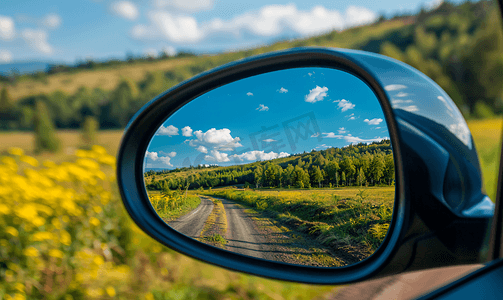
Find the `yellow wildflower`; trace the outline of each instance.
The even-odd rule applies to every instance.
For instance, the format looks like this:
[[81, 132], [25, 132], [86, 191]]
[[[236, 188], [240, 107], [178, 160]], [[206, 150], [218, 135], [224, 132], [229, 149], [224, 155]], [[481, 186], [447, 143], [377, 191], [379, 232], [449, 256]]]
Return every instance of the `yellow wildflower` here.
[[81, 158], [76, 161], [76, 163], [79, 165], [85, 168], [93, 170], [97, 170], [100, 168], [98, 163], [96, 161], [86, 158]]
[[23, 252], [24, 255], [28, 257], [37, 257], [39, 255], [39, 251], [35, 248], [33, 246], [29, 246], [31, 247], [26, 248]]
[[87, 156], [87, 151], [81, 149], [78, 149], [75, 151], [75, 155], [78, 157], [87, 157], [88, 155]]
[[14, 158], [10, 157], [1, 157], [3, 158], [1, 160], [3, 164], [7, 166], [8, 169], [12, 172], [17, 172], [18, 166]]
[[57, 167], [56, 163], [53, 163], [55, 162], [49, 160], [45, 160], [43, 163], [43, 167], [44, 166], [48, 168], [53, 168]]
[[87, 295], [91, 297], [89, 298], [96, 298], [100, 297], [104, 294], [103, 289], [99, 288], [87, 288], [86, 291]]
[[93, 263], [98, 266], [100, 266], [104, 264], [104, 260], [102, 256], [96, 255], [93, 260]]
[[99, 206], [94, 206], [93, 209], [97, 214], [98, 212], [98, 214], [102, 212], [102, 208]]
[[145, 294], [145, 300], [154, 300], [154, 298], [153, 294], [149, 292], [150, 293]]
[[100, 155], [104, 155], [107, 154], [106, 149], [102, 146], [97, 145], [93, 145], [91, 149], [94, 152]]
[[25, 291], [25, 287], [24, 284], [18, 282], [18, 283], [15, 284], [14, 287], [16, 290], [22, 293], [26, 292]]
[[61, 222], [58, 220], [60, 219], [54, 218], [51, 220], [51, 224], [57, 229], [60, 229], [62, 226]]
[[37, 232], [31, 236], [31, 240], [34, 241], [40, 241], [49, 240], [54, 238], [54, 235], [50, 232]]
[[60, 242], [64, 245], [69, 246], [71, 243], [71, 238], [70, 234], [66, 231], [62, 230], [60, 234]]
[[100, 224], [100, 223], [99, 219], [95, 218], [96, 217], [91, 217], [89, 222], [94, 226], [99, 226]]
[[70, 219], [68, 216], [64, 215], [63, 217], [62, 215], [62, 221], [66, 223], [67, 223], [71, 220]]
[[0, 214], [4, 214], [6, 215], [10, 213], [10, 209], [7, 205], [3, 204], [0, 204]]
[[113, 287], [109, 286], [106, 289], [106, 293], [111, 297], [115, 297], [116, 293], [115, 289]]
[[34, 205], [30, 204], [26, 204], [17, 209], [16, 210], [16, 214], [20, 217], [24, 219], [32, 221], [34, 218], [38, 216], [37, 211]]
[[49, 254], [49, 256], [57, 258], [62, 258], [64, 257], [64, 253], [61, 251], [57, 249], [51, 249], [48, 254]]
[[15, 237], [17, 237], [19, 234], [17, 229], [11, 226], [9, 226], [5, 228], [5, 232], [6, 232]]
[[18, 156], [22, 156], [24, 154], [24, 150], [18, 147], [11, 147], [11, 149], [10, 147], [8, 151], [9, 153], [9, 154]]
[[105, 156], [100, 156], [98, 159], [99, 163], [108, 165], [113, 166], [115, 166], [116, 162], [116, 158], [114, 156], [108, 155], [103, 155]]
[[39, 163], [36, 159], [30, 156], [22, 155], [21, 157], [20, 155], [20, 160], [34, 167], [38, 167]]
[[36, 217], [32, 220], [33, 225], [37, 226], [38, 227], [39, 227], [45, 224], [45, 219], [41, 217], [38, 216]]

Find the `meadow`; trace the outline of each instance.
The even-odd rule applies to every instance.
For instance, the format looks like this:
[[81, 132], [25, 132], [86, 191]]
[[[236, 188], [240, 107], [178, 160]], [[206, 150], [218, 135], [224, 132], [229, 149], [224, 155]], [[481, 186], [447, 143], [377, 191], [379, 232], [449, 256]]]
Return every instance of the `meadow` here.
[[171, 192], [147, 191], [148, 196], [153, 208], [164, 221], [167, 222], [174, 220], [184, 215], [197, 207], [201, 202], [200, 198], [193, 195], [187, 196], [182, 192], [175, 191]]
[[[331, 293], [336, 293], [337, 287], [308, 285], [276, 281], [233, 272], [199, 262], [164, 247], [146, 235], [132, 223], [124, 209], [115, 183], [113, 158], [116, 154], [122, 131], [100, 131], [97, 142], [102, 146], [89, 151], [78, 150], [81, 145], [79, 131], [63, 131], [57, 132], [63, 143], [62, 151], [54, 154], [46, 153], [33, 155], [32, 132], [0, 132], [0, 179], [0, 250], [0, 297], [7, 299], [104, 299], [108, 298], [129, 299], [194, 299], [320, 299]], [[502, 118], [483, 120], [468, 121], [480, 157], [485, 188], [494, 200], [499, 159]], [[348, 189], [346, 194], [340, 194], [340, 198], [357, 195], [358, 189], [352, 190]], [[277, 191], [272, 190], [262, 192], [274, 195]], [[20, 148], [9, 151], [14, 146]], [[110, 161], [99, 160], [105, 157]]]
[[395, 187], [347, 187], [328, 189], [312, 189], [292, 190], [288, 189], [256, 190], [224, 188], [205, 191], [204, 194], [223, 198], [237, 202], [262, 213], [263, 216], [269, 217], [292, 230], [305, 235], [307, 241], [316, 240], [328, 249], [339, 252], [344, 256], [347, 264], [355, 263], [371, 255], [379, 246], [387, 233], [393, 210]]

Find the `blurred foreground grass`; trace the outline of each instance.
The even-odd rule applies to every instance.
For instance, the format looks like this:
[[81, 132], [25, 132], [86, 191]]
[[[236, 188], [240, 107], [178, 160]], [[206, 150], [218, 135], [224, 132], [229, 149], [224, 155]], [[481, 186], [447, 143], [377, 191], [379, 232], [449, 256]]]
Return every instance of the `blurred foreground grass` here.
[[[229, 271], [200, 262], [169, 250], [141, 232], [130, 220], [120, 201], [114, 177], [114, 159], [123, 131], [101, 131], [97, 142], [102, 145], [89, 151], [79, 150], [80, 140], [78, 131], [63, 131], [58, 133], [63, 142], [63, 151], [55, 154], [45, 153], [32, 158], [33, 138], [31, 133], [0, 133], [0, 160], [0, 299], [105, 299], [109, 298], [130, 299], [304, 299], [322, 298], [335, 287], [307, 285], [275, 281]], [[503, 119], [471, 120], [468, 124], [472, 132], [481, 162], [485, 187], [490, 197], [495, 198]]]
[[114, 174], [115, 160], [102, 146], [95, 146], [90, 150], [76, 150], [73, 158], [59, 164], [27, 156], [21, 148], [10, 148], [7, 155], [0, 158], [0, 299], [214, 299], [310, 299], [322, 296], [334, 288], [281, 282], [236, 273], [202, 263], [169, 250], [147, 236], [133, 224], [124, 209], [118, 195]]

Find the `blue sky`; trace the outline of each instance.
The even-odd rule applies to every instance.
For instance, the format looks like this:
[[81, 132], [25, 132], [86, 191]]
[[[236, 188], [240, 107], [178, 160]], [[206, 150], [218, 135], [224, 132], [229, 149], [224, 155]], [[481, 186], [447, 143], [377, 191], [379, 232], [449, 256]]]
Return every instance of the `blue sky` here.
[[145, 158], [146, 168], [171, 168], [202, 164], [233, 165], [288, 156], [296, 153], [309, 152], [314, 149], [321, 150], [330, 147], [343, 147], [353, 143], [377, 141], [390, 138], [382, 111], [376, 97], [367, 85], [354, 76], [339, 70], [309, 67], [278, 71], [247, 78], [218, 88], [200, 96], [182, 108], [166, 120], [152, 140]]
[[0, 63], [23, 61], [51, 61], [71, 63], [89, 58], [100, 60], [115, 58], [124, 59], [127, 52], [142, 55], [164, 51], [173, 54], [181, 50], [190, 50], [199, 53], [206, 53], [250, 47], [272, 42], [279, 39], [315, 35], [334, 29], [342, 29], [376, 20], [380, 13], [391, 16], [397, 13], [414, 12], [423, 7], [431, 8], [439, 4], [441, 0], [418, 1], [413, 0], [361, 1], [311, 1], [285, 0], [269, 1], [257, 0], [253, 1], [217, 0], [148, 0], [144, 1], [92, 0], [59, 1], [53, 0], [38, 1], [33, 0], [21, 0], [17, 1], [1, 1], [0, 6]]

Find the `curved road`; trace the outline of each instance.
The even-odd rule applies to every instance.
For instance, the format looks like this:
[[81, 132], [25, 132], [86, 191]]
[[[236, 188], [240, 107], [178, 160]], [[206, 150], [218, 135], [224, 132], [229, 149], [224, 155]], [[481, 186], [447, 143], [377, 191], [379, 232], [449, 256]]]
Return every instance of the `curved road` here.
[[226, 245], [227, 250], [241, 254], [270, 260], [271, 252], [265, 240], [257, 230], [253, 220], [248, 214], [244, 212], [245, 209], [235, 204], [231, 201], [224, 199], [219, 199], [223, 203], [227, 218], [228, 224], [226, 238], [228, 242]]
[[204, 197], [200, 197], [201, 201], [200, 205], [195, 209], [183, 216], [175, 220], [168, 223], [169, 226], [181, 233], [193, 238], [199, 238], [203, 228], [208, 217], [212, 211], [214, 205], [212, 201]]

